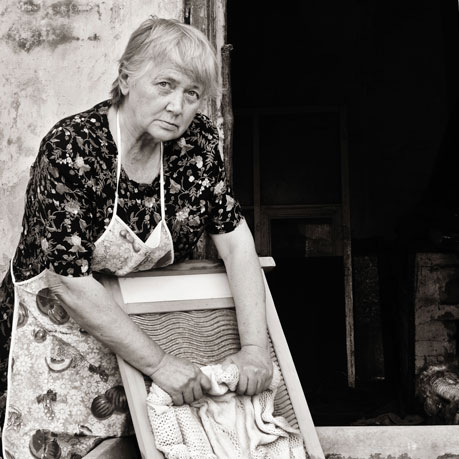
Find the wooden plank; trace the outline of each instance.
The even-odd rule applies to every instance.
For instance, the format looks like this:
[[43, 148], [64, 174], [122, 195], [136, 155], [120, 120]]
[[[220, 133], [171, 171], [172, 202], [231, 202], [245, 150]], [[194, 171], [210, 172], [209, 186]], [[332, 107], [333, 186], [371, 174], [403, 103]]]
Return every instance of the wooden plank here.
[[344, 276], [345, 311], [346, 331], [347, 374], [348, 387], [355, 388], [355, 359], [354, 336], [353, 288], [352, 275], [352, 258], [351, 243], [349, 181], [348, 138], [346, 120], [346, 113], [344, 107], [340, 111], [340, 131], [341, 153], [341, 173], [342, 195], [342, 214], [343, 236], [343, 254]]
[[307, 451], [311, 459], [325, 459], [318, 437], [302, 387], [283, 331], [265, 275], [263, 273], [266, 295], [266, 305], [267, 323], [269, 332], [291, 401]]
[[234, 119], [232, 109], [231, 87], [230, 70], [230, 54], [233, 48], [231, 44], [224, 44], [221, 49], [222, 73], [222, 96], [220, 109], [223, 119], [224, 138], [223, 147], [223, 155], [228, 182], [232, 188], [233, 186], [232, 150], [233, 148], [233, 133]]
[[[126, 394], [139, 448], [141, 453], [142, 459], [163, 459], [163, 455], [157, 450], [155, 444], [149, 421], [146, 402], [147, 394], [145, 383], [142, 374], [136, 369], [119, 357], [117, 356], [119, 368]], [[111, 277], [103, 280], [103, 284], [110, 289], [115, 300], [119, 305], [124, 306], [124, 304], [117, 278]]]
[[124, 278], [135, 277], [151, 277], [175, 275], [177, 273], [195, 274], [210, 273], [220, 273], [225, 272], [225, 269], [222, 260], [211, 260], [197, 259], [195, 260], [189, 260], [159, 269], [138, 272], [127, 274]]
[[314, 204], [312, 205], [262, 205], [260, 208], [261, 219], [260, 230], [261, 245], [263, 253], [271, 253], [271, 224], [272, 220], [283, 219], [281, 220], [294, 219], [311, 219], [322, 218], [329, 219], [330, 225], [332, 229], [332, 241], [331, 241], [333, 253], [330, 255], [337, 256], [343, 256], [341, 206], [336, 204], [326, 204], [320, 205]]
[[217, 298], [213, 299], [199, 300], [171, 301], [136, 303], [128, 303], [124, 305], [125, 312], [129, 314], [142, 314], [154, 312], [157, 313], [198, 310], [211, 309], [217, 309], [230, 308], [234, 307], [234, 302], [232, 298]]
[[[214, 260], [197, 259], [195, 260], [189, 260], [159, 269], [137, 272], [128, 274], [122, 277], [124, 278], [135, 277], [151, 277], [175, 275], [178, 273], [194, 274], [213, 273], [222, 273], [226, 272], [222, 259]], [[276, 266], [274, 259], [270, 256], [259, 256], [260, 266], [264, 269], [271, 269]]]
[[253, 136], [252, 141], [253, 163], [253, 197], [254, 219], [254, 234], [256, 250], [263, 255], [269, 255], [269, 252], [265, 252], [265, 246], [263, 243], [261, 228], [262, 228], [261, 213], [261, 187], [260, 156], [259, 122], [259, 118], [255, 116], [252, 121], [252, 128]]
[[153, 434], [151, 430], [146, 401], [147, 397], [147, 392], [144, 379], [141, 373], [136, 369], [119, 357], [117, 357], [119, 368], [126, 394], [139, 448], [141, 453], [142, 459], [164, 459], [163, 454], [157, 450], [155, 443]]
[[208, 274], [178, 275], [159, 277], [155, 276], [145, 277], [138, 277], [120, 278], [119, 282], [124, 303], [137, 303], [154, 301], [159, 302], [179, 300], [190, 300], [220, 298], [227, 298], [232, 296], [231, 291], [226, 273], [210, 273]]
[[259, 259], [261, 268], [265, 271], [263, 272], [269, 272], [273, 269], [274, 269], [276, 265], [274, 260], [272, 257], [268, 256], [260, 256]]

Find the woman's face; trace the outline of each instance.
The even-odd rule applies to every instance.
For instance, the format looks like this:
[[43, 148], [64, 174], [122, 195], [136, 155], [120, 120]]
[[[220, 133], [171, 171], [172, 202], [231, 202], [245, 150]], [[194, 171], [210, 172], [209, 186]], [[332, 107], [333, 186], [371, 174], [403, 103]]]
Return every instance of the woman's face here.
[[178, 138], [185, 132], [193, 119], [201, 104], [203, 95], [203, 87], [194, 81], [172, 64], [165, 63], [158, 65], [154, 65], [140, 77], [134, 79], [128, 76], [121, 80], [121, 89], [125, 96], [122, 107], [122, 112], [131, 134], [137, 138], [147, 133], [156, 141], [166, 141]]

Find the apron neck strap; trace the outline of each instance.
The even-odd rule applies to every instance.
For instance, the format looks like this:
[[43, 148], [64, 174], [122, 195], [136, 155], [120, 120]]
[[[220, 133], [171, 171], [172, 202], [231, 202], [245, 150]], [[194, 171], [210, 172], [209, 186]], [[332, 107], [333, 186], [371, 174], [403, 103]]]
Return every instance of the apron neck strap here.
[[14, 277], [13, 262], [14, 256], [13, 256], [10, 261], [10, 272], [13, 284], [17, 283], [16, 282], [15, 275]]
[[163, 222], [165, 223], [165, 190], [164, 181], [163, 160], [163, 144], [164, 143], [160, 142], [160, 197], [161, 203], [160, 201], [161, 209], [161, 217]]
[[117, 109], [116, 117], [117, 129], [117, 147], [118, 151], [117, 164], [116, 187], [115, 192], [115, 199], [113, 213], [113, 218], [116, 214], [118, 202], [118, 193], [121, 170], [122, 152], [121, 139], [120, 122], [119, 109]]

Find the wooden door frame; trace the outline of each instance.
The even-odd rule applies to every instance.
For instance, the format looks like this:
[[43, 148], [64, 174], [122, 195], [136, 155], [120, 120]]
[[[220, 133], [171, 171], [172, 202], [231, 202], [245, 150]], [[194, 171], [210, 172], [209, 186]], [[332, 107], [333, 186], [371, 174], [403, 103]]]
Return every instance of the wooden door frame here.
[[[271, 256], [270, 221], [275, 218], [308, 218], [315, 215], [322, 215], [329, 217], [339, 208], [339, 217], [333, 216], [334, 227], [333, 232], [335, 237], [340, 237], [342, 242], [336, 245], [337, 255], [343, 256], [344, 280], [344, 288], [347, 370], [348, 387], [355, 387], [355, 362], [352, 263], [350, 216], [349, 175], [348, 140], [346, 114], [346, 108], [339, 106], [299, 106], [295, 107], [252, 107], [237, 110], [236, 116], [251, 116], [252, 129], [253, 177], [253, 206], [249, 207], [253, 211], [254, 223], [253, 227], [256, 247], [259, 254], [265, 256]], [[338, 117], [338, 126], [340, 155], [341, 183], [341, 203], [325, 203], [320, 205], [284, 206], [268, 206], [262, 204], [260, 162], [263, 155], [260, 148], [260, 132], [259, 125], [261, 116], [270, 115], [313, 114], [316, 113], [335, 113]]]

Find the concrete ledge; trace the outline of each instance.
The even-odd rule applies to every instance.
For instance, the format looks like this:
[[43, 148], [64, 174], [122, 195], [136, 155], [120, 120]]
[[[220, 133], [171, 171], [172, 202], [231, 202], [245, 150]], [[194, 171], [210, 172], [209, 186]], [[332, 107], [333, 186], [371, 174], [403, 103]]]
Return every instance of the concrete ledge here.
[[321, 445], [326, 456], [330, 459], [459, 459], [459, 426], [383, 426], [339, 427], [320, 427], [316, 428]]
[[[459, 459], [459, 426], [372, 426], [350, 427], [320, 427], [316, 428], [323, 451], [328, 459]], [[135, 437], [115, 438], [106, 440], [87, 455], [83, 459], [133, 459], [140, 458]]]

